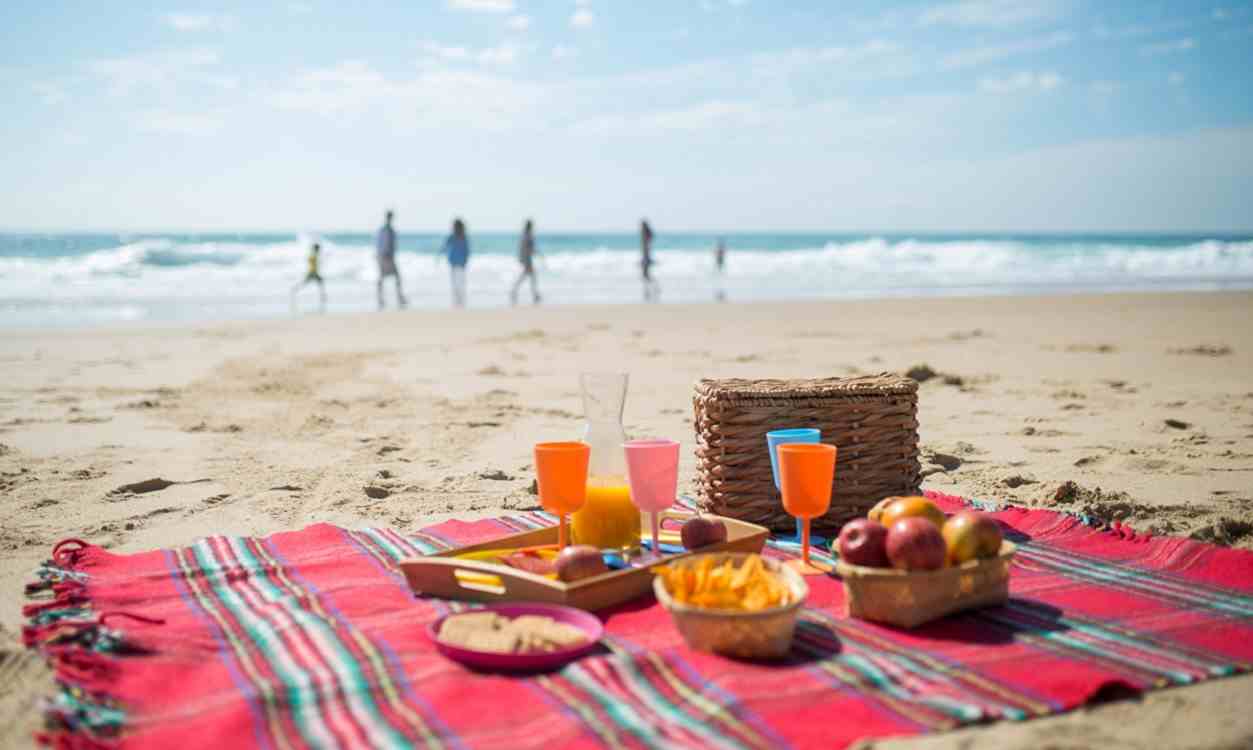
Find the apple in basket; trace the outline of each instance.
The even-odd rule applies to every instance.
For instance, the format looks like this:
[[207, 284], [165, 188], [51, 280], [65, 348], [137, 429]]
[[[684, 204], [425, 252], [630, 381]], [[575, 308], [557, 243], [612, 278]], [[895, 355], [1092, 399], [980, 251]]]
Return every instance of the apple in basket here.
[[845, 524], [841, 530], [837, 543], [837, 551], [840, 559], [849, 564], [873, 567], [889, 567], [890, 563], [886, 550], [887, 528], [878, 522], [867, 519], [856, 519]]
[[942, 533], [947, 546], [950, 564], [959, 564], [972, 559], [995, 557], [999, 552], [1002, 544], [1003, 536], [999, 525], [990, 517], [984, 514], [972, 511], [964, 511], [954, 515], [945, 522]]
[[886, 540], [886, 554], [893, 567], [904, 570], [934, 570], [944, 567], [948, 554], [947, 546], [939, 528], [927, 518], [916, 516], [899, 519], [888, 528]]
[[938, 530], [945, 524], [945, 515], [934, 503], [925, 497], [919, 496], [899, 497], [882, 509], [879, 522], [890, 528], [899, 520], [908, 517], [920, 517], [930, 521]]
[[884, 498], [874, 505], [867, 515], [868, 519], [882, 524], [882, 516], [883, 512], [887, 507], [900, 498], [894, 496]]

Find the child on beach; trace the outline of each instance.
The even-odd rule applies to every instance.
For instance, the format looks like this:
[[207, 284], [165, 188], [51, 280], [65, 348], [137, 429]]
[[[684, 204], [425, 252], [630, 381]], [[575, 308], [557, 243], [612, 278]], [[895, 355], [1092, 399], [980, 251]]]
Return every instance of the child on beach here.
[[318, 284], [320, 301], [320, 310], [325, 313], [326, 303], [326, 295], [324, 282], [319, 272], [320, 245], [313, 242], [307, 260], [308, 266], [307, 273], [304, 279], [291, 289], [291, 309], [295, 310], [297, 292], [310, 282]]
[[453, 221], [452, 231], [437, 253], [447, 257], [450, 267], [453, 301], [454, 307], [466, 307], [466, 269], [470, 252], [465, 224], [462, 219], [458, 218]]
[[541, 298], [537, 289], [537, 283], [534, 266], [534, 257], [537, 253], [534, 242], [533, 223], [531, 219], [526, 219], [519, 247], [518, 259], [522, 269], [511, 290], [510, 301], [512, 306], [516, 306], [519, 290], [524, 280], [530, 279], [531, 292], [534, 304], [539, 304]]

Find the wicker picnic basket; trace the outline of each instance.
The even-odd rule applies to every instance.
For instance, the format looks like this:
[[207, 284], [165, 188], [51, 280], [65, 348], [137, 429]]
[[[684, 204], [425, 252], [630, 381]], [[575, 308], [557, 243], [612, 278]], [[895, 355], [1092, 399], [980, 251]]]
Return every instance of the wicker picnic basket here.
[[932, 571], [906, 571], [889, 568], [864, 567], [837, 561], [836, 567], [844, 586], [846, 615], [911, 628], [954, 612], [981, 607], [1001, 605], [1008, 601], [1010, 565], [1017, 548], [1012, 542], [1003, 541], [1001, 549], [995, 557], [967, 561], [957, 566], [951, 566]]
[[909, 378], [885, 373], [871, 376], [801, 380], [702, 379], [695, 386], [694, 401], [698, 467], [697, 484], [698, 505], [706, 511], [781, 530], [794, 528], [794, 520], [785, 512], [773, 480], [765, 433], [780, 428], [809, 427], [821, 429], [823, 442], [838, 446], [836, 477], [830, 510], [812, 523], [816, 531], [835, 533], [846, 521], [865, 514], [877, 501], [888, 496], [917, 494], [919, 488], [917, 383]]

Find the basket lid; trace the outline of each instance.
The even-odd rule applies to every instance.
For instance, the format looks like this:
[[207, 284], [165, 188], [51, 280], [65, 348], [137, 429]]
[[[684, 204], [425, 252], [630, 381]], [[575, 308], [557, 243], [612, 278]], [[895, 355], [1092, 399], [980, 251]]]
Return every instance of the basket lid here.
[[885, 372], [875, 375], [839, 378], [795, 379], [700, 379], [696, 385], [696, 392], [704, 397], [738, 401], [809, 399], [831, 397], [889, 395], [904, 395], [917, 393], [918, 385], [916, 381], [900, 375]]

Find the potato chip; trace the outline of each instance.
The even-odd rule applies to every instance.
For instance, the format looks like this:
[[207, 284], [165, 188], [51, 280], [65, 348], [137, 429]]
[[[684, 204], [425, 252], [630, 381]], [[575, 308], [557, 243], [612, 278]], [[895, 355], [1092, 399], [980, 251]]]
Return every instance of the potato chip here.
[[730, 557], [716, 565], [712, 556], [703, 557], [695, 561], [684, 561], [655, 568], [657, 575], [661, 576], [668, 592], [676, 602], [706, 608], [757, 611], [785, 605], [790, 602], [790, 592], [778, 576], [767, 568], [759, 555], [748, 555], [739, 566]]

